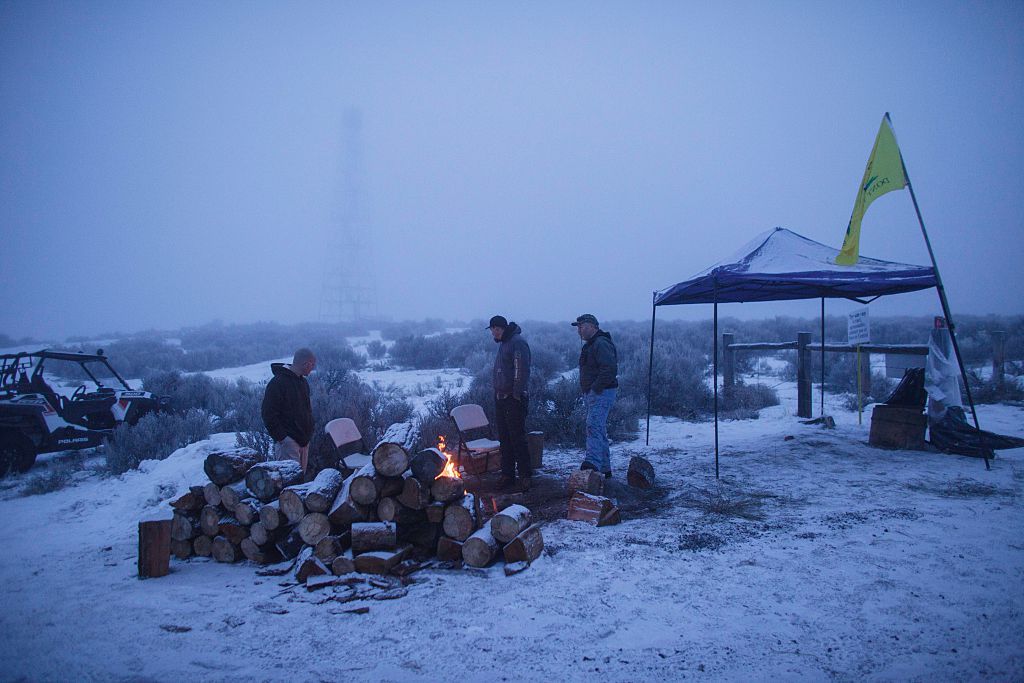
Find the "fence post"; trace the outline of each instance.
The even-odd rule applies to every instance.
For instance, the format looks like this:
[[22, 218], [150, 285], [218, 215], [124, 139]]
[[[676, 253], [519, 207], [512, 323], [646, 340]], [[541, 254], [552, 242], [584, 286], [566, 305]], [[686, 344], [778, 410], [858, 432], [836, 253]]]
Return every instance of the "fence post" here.
[[798, 390], [798, 401], [797, 416], [803, 418], [812, 418], [812, 404], [811, 355], [809, 347], [812, 336], [810, 332], [798, 332], [797, 376]]
[[735, 382], [735, 350], [729, 349], [735, 340], [735, 335], [731, 333], [722, 333], [723, 362], [723, 387], [727, 390], [732, 388]]
[[[871, 366], [871, 354], [862, 349], [860, 352], [861, 357], [859, 370], [860, 374], [860, 382], [864, 396], [871, 396], [872, 379]], [[885, 397], [874, 397], [876, 401], [883, 400]]]
[[995, 386], [1002, 387], [1004, 383], [1005, 375], [1005, 370], [1004, 366], [1005, 360], [1005, 344], [1007, 333], [1004, 331], [991, 331], [993, 350], [992, 373], [992, 381]]

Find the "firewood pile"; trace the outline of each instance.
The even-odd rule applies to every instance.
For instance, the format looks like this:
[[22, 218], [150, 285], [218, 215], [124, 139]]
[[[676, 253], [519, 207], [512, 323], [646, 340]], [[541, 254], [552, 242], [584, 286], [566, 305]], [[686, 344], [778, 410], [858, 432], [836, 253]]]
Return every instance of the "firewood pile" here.
[[312, 481], [304, 483], [300, 465], [292, 460], [261, 462], [254, 451], [239, 449], [210, 453], [203, 466], [210, 482], [193, 487], [172, 502], [171, 553], [179, 559], [201, 556], [228, 563], [245, 559], [265, 565], [289, 562], [296, 581], [315, 587], [337, 584], [338, 577], [352, 573], [405, 575], [434, 558], [454, 566], [486, 567], [502, 557], [508, 574], [523, 570], [539, 556], [544, 546], [540, 528], [532, 523], [530, 511], [524, 505], [510, 505], [485, 521], [479, 498], [466, 490], [462, 479], [448, 455], [438, 448], [428, 448], [410, 457], [408, 445], [399, 432], [391, 429], [372, 450], [368, 463], [346, 477], [337, 469], [323, 469]]
[[[581, 470], [571, 473], [567, 483], [569, 499], [567, 519], [584, 522], [600, 527], [621, 523], [621, 511], [613, 500], [604, 496], [604, 476], [593, 470]], [[652, 464], [642, 457], [636, 456], [630, 459], [626, 482], [633, 487], [647, 489], [654, 487], [655, 475]]]

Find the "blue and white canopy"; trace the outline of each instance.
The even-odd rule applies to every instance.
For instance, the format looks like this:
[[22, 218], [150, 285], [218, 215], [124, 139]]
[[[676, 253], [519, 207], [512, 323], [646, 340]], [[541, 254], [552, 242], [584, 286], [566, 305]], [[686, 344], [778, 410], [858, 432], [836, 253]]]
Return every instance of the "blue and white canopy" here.
[[861, 299], [920, 290], [935, 287], [937, 283], [934, 268], [861, 257], [853, 266], [837, 265], [835, 260], [838, 250], [804, 237], [787, 229], [777, 227], [759, 235], [730, 258], [718, 263], [689, 279], [654, 293], [654, 306], [702, 303], [750, 302], [823, 298]]

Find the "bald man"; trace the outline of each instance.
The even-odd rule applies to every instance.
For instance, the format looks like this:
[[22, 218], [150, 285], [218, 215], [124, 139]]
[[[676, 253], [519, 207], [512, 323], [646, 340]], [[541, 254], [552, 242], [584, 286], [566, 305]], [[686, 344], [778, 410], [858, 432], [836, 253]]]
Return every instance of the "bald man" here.
[[309, 445], [314, 431], [314, 421], [311, 407], [309, 386], [306, 378], [316, 367], [316, 356], [309, 348], [301, 348], [294, 353], [292, 364], [272, 363], [273, 377], [267, 385], [262, 405], [262, 417], [269, 434], [275, 443], [273, 455], [276, 460], [291, 459], [299, 462], [304, 473], [307, 469]]

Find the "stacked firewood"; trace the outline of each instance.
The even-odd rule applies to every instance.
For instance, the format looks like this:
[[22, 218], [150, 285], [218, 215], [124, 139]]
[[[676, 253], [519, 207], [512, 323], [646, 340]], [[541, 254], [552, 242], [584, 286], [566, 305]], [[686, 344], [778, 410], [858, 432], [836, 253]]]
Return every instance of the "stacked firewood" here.
[[508, 563], [532, 563], [544, 547], [539, 528], [531, 523], [529, 509], [512, 504], [485, 524], [478, 497], [464, 489], [464, 483], [441, 450], [429, 447], [412, 457], [402, 435], [392, 428], [372, 451], [368, 463], [345, 478], [339, 470], [325, 468], [311, 481], [303, 484], [301, 468], [294, 460], [259, 462], [256, 452], [240, 449], [211, 453], [203, 464], [210, 483], [194, 487], [172, 502], [171, 549], [175, 557], [210, 556], [221, 562], [234, 562], [244, 558], [264, 565], [294, 560], [294, 575], [301, 583], [319, 575], [318, 584], [332, 577], [353, 572], [376, 574], [398, 573], [435, 555], [440, 559], [480, 568], [491, 564], [500, 553]]

